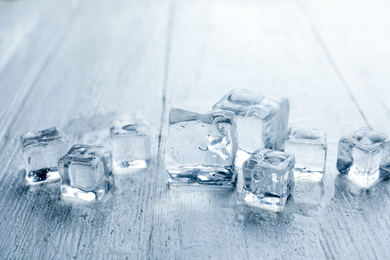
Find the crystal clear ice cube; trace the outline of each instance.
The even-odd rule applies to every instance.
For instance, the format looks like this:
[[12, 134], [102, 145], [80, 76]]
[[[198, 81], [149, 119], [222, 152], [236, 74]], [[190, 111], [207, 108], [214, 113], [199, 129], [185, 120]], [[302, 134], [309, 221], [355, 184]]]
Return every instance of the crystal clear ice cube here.
[[101, 200], [108, 190], [112, 187], [113, 183], [111, 160], [111, 154], [104, 146], [74, 145], [65, 156], [62, 157], [59, 162], [59, 170], [62, 182], [61, 185], [61, 192], [63, 196], [89, 201]]
[[294, 184], [293, 170], [295, 162], [294, 155], [288, 153], [266, 149], [261, 149], [254, 152], [250, 158], [243, 163], [243, 186], [240, 194], [243, 200], [250, 205], [278, 212], [278, 211], [282, 211], [285, 204], [292, 191]]
[[295, 161], [294, 176], [295, 180], [300, 180], [321, 181], [325, 171], [327, 151], [326, 134], [324, 131], [319, 130], [307, 129], [291, 128], [285, 144], [285, 151], [295, 155]]
[[339, 142], [338, 149], [337, 169], [342, 173], [347, 175], [353, 182], [364, 188], [367, 188], [371, 186], [381, 179], [389, 176], [390, 168], [390, 160], [389, 156], [390, 148], [390, 140], [386, 135], [379, 133], [367, 128], [363, 128], [341, 138]]
[[237, 129], [240, 148], [248, 152], [252, 152], [260, 148], [264, 148], [279, 150], [283, 150], [284, 146], [284, 142], [288, 131], [289, 102], [286, 98], [270, 97], [266, 97], [258, 93], [247, 91], [249, 90], [233, 90], [226, 95], [221, 101], [214, 105], [213, 111], [224, 110], [232, 111], [237, 116]]
[[169, 131], [166, 149], [165, 162], [165, 166], [173, 184], [195, 184], [216, 185], [230, 187], [234, 187], [236, 183], [236, 176], [234, 172], [234, 161], [238, 145], [235, 121], [235, 117], [232, 112], [226, 111], [213, 112], [208, 114], [201, 114], [179, 109], [172, 109], [169, 116]]
[[38, 184], [40, 183], [56, 181], [60, 179], [58, 171], [58, 160], [67, 152], [67, 144], [63, 137], [62, 133], [57, 128], [53, 127], [45, 130], [34, 132], [30, 132], [23, 135], [20, 137], [26, 169], [26, 179], [29, 184]]
[[151, 157], [149, 128], [146, 121], [142, 120], [124, 120], [122, 121], [113, 121], [110, 125], [111, 147], [114, 168], [145, 168], [147, 167]]

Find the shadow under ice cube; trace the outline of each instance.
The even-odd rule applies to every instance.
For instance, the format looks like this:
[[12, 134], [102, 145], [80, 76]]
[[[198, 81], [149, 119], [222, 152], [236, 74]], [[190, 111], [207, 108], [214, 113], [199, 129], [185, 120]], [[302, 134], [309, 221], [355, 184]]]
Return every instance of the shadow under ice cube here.
[[60, 180], [60, 176], [58, 172], [58, 160], [66, 153], [67, 145], [61, 133], [57, 128], [53, 127], [48, 129], [36, 132], [30, 132], [23, 135], [20, 137], [26, 169], [26, 179], [29, 184], [36, 184]]
[[290, 132], [285, 144], [285, 151], [295, 155], [294, 179], [298, 180], [321, 181], [325, 172], [327, 151], [326, 136], [325, 132], [320, 130], [303, 129], [295, 128], [291, 128]]
[[62, 182], [61, 187], [61, 192], [63, 196], [89, 201], [101, 200], [103, 197], [113, 185], [113, 180], [111, 162], [111, 154], [104, 146], [74, 145], [65, 156], [60, 159], [59, 164], [59, 170]]
[[338, 149], [337, 169], [342, 173], [347, 175], [353, 182], [364, 188], [370, 187], [381, 179], [389, 176], [390, 168], [390, 140], [387, 136], [367, 128], [363, 128], [341, 138], [339, 142]]
[[151, 157], [149, 129], [145, 120], [125, 120], [123, 121], [113, 121], [110, 125], [111, 146], [114, 168], [124, 169], [127, 168], [147, 168], [149, 162]]
[[232, 111], [236, 115], [237, 121], [237, 128], [239, 144], [239, 148], [247, 152], [252, 152], [258, 149], [263, 148], [278, 150], [283, 150], [284, 146], [284, 142], [288, 132], [289, 102], [286, 98], [270, 97], [266, 97], [258, 93], [245, 90], [233, 90], [226, 95], [223, 99], [214, 105], [213, 111], [224, 110]]
[[206, 185], [216, 185], [230, 187], [236, 186], [236, 176], [234, 172], [234, 161], [238, 145], [235, 121], [235, 117], [232, 112], [226, 111], [213, 112], [208, 114], [201, 114], [179, 109], [172, 109], [169, 118], [169, 131], [166, 149], [165, 164], [167, 171], [171, 178], [171, 183], [175, 184]]
[[283, 210], [285, 204], [293, 189], [294, 185], [293, 169], [295, 161], [294, 156], [288, 153], [266, 149], [261, 149], [254, 152], [252, 156], [243, 164], [243, 186], [241, 190], [240, 195], [245, 202], [250, 205], [278, 212]]

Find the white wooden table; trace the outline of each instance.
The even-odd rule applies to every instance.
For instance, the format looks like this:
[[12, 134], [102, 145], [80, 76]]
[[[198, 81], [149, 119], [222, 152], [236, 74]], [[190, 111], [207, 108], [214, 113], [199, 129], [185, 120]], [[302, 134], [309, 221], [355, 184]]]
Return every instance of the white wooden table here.
[[[0, 1], [0, 259], [262, 259], [332, 258], [339, 259], [387, 259], [390, 253], [390, 182], [386, 181], [367, 191], [359, 190], [338, 174], [335, 167], [338, 138], [365, 125], [390, 135], [390, 2], [382, 0], [363, 1], [341, 0], [197, 0], [145, 0], [96, 0], [43, 1]], [[169, 109], [176, 107], [205, 112], [226, 93], [233, 88], [253, 89], [268, 95], [283, 95], [291, 100], [291, 126], [325, 129], [328, 133], [329, 151], [327, 170], [323, 185], [298, 184], [284, 212], [277, 215], [251, 209], [237, 204], [235, 191], [229, 190], [169, 188], [163, 162]], [[60, 199], [59, 183], [32, 188], [26, 187], [19, 137], [24, 132], [57, 126], [63, 129], [74, 143], [106, 144], [108, 140], [108, 121], [127, 117], [142, 117], [150, 121], [153, 144], [153, 166], [148, 170], [116, 178], [116, 187], [103, 202], [91, 205], [73, 204]]]

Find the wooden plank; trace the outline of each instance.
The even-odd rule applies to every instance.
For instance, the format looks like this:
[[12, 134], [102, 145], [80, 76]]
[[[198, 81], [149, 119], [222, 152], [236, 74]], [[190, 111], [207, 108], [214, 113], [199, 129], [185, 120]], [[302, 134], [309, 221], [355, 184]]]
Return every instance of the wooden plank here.
[[[167, 3], [163, 1], [109, 1], [86, 1], [76, 3], [58, 2], [53, 3], [45, 1], [37, 3], [41, 8], [34, 9], [28, 2], [19, 2], [9, 9], [14, 17], [19, 17], [30, 8], [37, 12], [38, 24], [32, 28], [24, 47], [17, 47], [10, 59], [18, 61], [14, 68], [8, 63], [1, 73], [6, 76], [1, 85], [2, 89], [19, 87], [27, 94], [13, 111], [7, 131], [8, 138], [2, 140], [1, 181], [1, 219], [0, 228], [2, 235], [0, 253], [4, 258], [21, 258], [44, 259], [77, 257], [82, 258], [146, 258], [151, 225], [150, 202], [152, 196], [150, 188], [155, 181], [153, 177], [157, 172], [154, 167], [147, 171], [116, 179], [116, 188], [105, 202], [91, 206], [70, 204], [60, 200], [59, 185], [55, 184], [36, 188], [27, 188], [23, 179], [23, 169], [18, 140], [19, 135], [26, 131], [42, 129], [54, 125], [60, 126], [69, 135], [72, 142], [106, 143], [108, 134], [108, 122], [117, 118], [130, 117], [141, 117], [150, 120], [155, 161], [157, 156], [157, 145], [161, 118], [167, 13]], [[58, 35], [59, 40], [55, 41], [42, 66], [32, 78], [23, 78], [26, 82], [22, 87], [10, 80], [22, 76], [30, 70], [30, 66], [19, 66], [25, 61], [40, 59], [40, 49], [34, 45], [40, 43], [40, 32], [50, 38], [60, 28], [64, 19], [70, 19], [65, 31]], [[2, 24], [2, 30], [12, 31], [16, 25], [12, 22]], [[16, 93], [7, 95], [15, 99]], [[27, 17], [24, 24], [31, 20]], [[21, 55], [23, 50], [28, 56]]]

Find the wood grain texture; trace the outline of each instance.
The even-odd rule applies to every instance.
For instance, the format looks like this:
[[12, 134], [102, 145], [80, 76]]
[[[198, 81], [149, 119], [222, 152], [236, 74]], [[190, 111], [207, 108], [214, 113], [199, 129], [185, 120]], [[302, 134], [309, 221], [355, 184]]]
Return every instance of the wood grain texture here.
[[[390, 34], [389, 30], [390, 24], [388, 13], [390, 6], [388, 1], [374, 1], [369, 4], [362, 1], [353, 2], [347, 1], [338, 2], [336, 1], [330, 1], [327, 3], [320, 3], [320, 1], [302, 1], [300, 6], [305, 14], [319, 40], [324, 44], [328, 56], [344, 84], [349, 90], [351, 96], [359, 106], [367, 118], [368, 123], [375, 129], [390, 134], [389, 102], [386, 100], [390, 90], [389, 86], [390, 76], [388, 72], [390, 65]], [[331, 13], [332, 19], [328, 19]]]
[[[59, 259], [68, 258], [91, 259], [303, 259], [383, 259], [389, 255], [390, 189], [388, 180], [367, 191], [359, 190], [338, 174], [335, 167], [338, 139], [343, 135], [367, 124], [390, 135], [390, 119], [387, 98], [390, 94], [388, 69], [390, 59], [388, 2], [377, 0], [371, 2], [359, 1], [215, 0], [81, 1], [0, 1], [0, 195], [0, 255], [2, 259]], [[299, 183], [283, 214], [275, 214], [251, 209], [237, 203], [237, 194], [232, 190], [219, 190], [207, 188], [168, 187], [163, 161], [169, 109], [176, 107], [205, 112], [232, 88], [244, 88], [260, 91], [267, 95], [288, 96], [291, 105], [290, 124], [298, 127], [321, 128], [327, 131], [329, 148], [326, 175], [322, 184]], [[67, 134], [71, 143], [108, 144], [108, 124], [111, 120], [130, 117], [146, 118], [150, 123], [153, 145], [153, 165], [147, 170], [116, 177], [116, 188], [100, 203], [90, 205], [71, 203], [60, 199], [59, 183], [32, 188], [26, 187], [19, 137], [24, 132], [58, 126]]]

